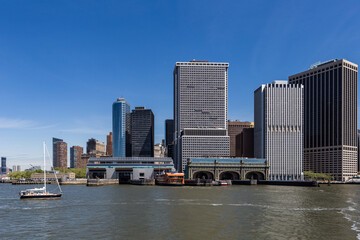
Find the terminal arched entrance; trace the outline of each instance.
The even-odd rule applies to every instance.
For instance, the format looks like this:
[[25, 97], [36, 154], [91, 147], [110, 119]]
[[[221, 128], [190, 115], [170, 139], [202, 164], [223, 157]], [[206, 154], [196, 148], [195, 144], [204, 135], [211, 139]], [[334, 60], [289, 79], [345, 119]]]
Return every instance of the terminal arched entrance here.
[[249, 172], [245, 175], [245, 179], [253, 179], [260, 180], [264, 180], [265, 178], [264, 174], [260, 172]]
[[197, 171], [199, 172], [195, 172], [193, 175], [193, 179], [209, 179], [214, 180], [214, 177], [212, 173], [207, 171]]
[[240, 178], [240, 177], [239, 173], [231, 171], [225, 171], [227, 172], [222, 172], [219, 177], [220, 180], [239, 180]]

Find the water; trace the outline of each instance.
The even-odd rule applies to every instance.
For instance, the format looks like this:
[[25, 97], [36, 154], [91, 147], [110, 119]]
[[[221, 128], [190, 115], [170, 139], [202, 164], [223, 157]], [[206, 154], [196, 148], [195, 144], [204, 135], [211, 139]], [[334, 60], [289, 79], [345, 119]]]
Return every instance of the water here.
[[322, 186], [318, 188], [275, 186], [239, 186], [217, 187], [171, 187], [149, 186], [119, 185], [99, 187], [73, 186], [63, 186], [64, 195], [61, 200], [19, 200], [18, 191], [35, 186], [21, 185], [0, 184], [0, 239], [277, 239], [360, 239], [360, 185], [342, 185]]

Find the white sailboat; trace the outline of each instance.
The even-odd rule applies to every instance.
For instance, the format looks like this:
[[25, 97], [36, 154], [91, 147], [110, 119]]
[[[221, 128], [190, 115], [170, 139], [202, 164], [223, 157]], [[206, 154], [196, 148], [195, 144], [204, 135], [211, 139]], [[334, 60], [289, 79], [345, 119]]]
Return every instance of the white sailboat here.
[[60, 199], [62, 195], [62, 191], [55, 173], [56, 182], [57, 182], [60, 192], [61, 193], [51, 193], [47, 191], [46, 180], [46, 162], [45, 151], [46, 145], [45, 147], [45, 142], [43, 142], [44, 154], [44, 186], [41, 188], [25, 189], [27, 190], [22, 191], [19, 193], [20, 197], [20, 199]]

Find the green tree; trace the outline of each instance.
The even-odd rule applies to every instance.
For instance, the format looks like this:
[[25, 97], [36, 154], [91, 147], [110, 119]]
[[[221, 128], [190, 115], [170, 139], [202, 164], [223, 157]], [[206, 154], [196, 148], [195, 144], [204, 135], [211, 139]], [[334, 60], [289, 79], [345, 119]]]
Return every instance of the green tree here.
[[43, 171], [39, 169], [40, 170], [28, 171], [17, 171], [10, 173], [9, 173], [8, 177], [11, 179], [20, 179], [25, 178], [23, 179], [28, 179], [30, 178], [32, 173], [43, 173]]
[[71, 172], [75, 173], [75, 177], [78, 178], [86, 178], [86, 168], [68, 168], [64, 170], [65, 169], [56, 168], [54, 169], [62, 173], [71, 173]]
[[322, 173], [315, 173], [311, 171], [306, 171], [305, 170], [304, 175], [305, 180], [322, 181], [323, 181], [327, 180], [330, 181], [334, 178], [331, 175]]

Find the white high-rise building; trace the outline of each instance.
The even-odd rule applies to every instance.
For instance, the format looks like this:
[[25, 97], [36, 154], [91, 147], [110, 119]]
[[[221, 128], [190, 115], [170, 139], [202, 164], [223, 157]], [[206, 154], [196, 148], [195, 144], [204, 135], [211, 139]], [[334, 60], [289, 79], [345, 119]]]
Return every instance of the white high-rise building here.
[[303, 85], [295, 84], [287, 84], [287, 81], [274, 81], [273, 83], [260, 86], [254, 93], [254, 119], [255, 123], [254, 132], [254, 154], [256, 158], [266, 158], [270, 167], [269, 173], [271, 180], [303, 180], [303, 111], [304, 107], [303, 102], [303, 95], [304, 91]]
[[223, 156], [229, 156], [229, 138], [227, 132], [227, 92], [228, 71], [229, 63], [213, 63], [206, 61], [193, 61], [187, 62], [177, 62], [174, 69], [174, 97], [175, 155], [174, 153], [175, 166], [179, 172], [184, 171], [188, 159], [192, 157]]

